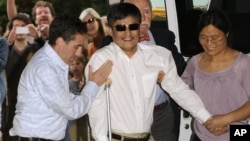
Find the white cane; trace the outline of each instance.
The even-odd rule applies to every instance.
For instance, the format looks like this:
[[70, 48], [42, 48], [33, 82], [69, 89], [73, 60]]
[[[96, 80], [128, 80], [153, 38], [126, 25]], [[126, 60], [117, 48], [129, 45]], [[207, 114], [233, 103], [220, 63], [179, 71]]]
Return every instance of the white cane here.
[[110, 98], [109, 89], [112, 82], [110, 78], [108, 78], [105, 83], [106, 96], [107, 98], [106, 97], [107, 101], [107, 113], [108, 123], [108, 127], [109, 141], [113, 140], [112, 139], [111, 130], [111, 122], [110, 107]]

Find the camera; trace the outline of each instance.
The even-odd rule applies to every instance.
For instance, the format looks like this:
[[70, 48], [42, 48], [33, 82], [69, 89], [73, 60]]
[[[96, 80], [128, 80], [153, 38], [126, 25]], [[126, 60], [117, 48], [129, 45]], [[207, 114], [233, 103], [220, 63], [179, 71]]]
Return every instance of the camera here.
[[28, 27], [16, 27], [16, 34], [28, 34], [29, 32], [29, 31]]

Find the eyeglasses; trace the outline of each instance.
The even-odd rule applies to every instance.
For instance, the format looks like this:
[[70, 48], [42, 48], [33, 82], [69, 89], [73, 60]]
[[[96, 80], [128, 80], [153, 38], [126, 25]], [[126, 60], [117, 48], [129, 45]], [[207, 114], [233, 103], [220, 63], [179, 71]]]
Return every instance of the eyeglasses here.
[[217, 36], [213, 36], [209, 37], [204, 35], [200, 35], [199, 38], [200, 42], [204, 42], [203, 43], [205, 42], [209, 43], [209, 42], [213, 44], [219, 43], [219, 42], [223, 40], [223, 37], [219, 36], [215, 35]]
[[125, 31], [127, 28], [131, 31], [140, 29], [139, 28], [139, 24], [135, 23], [133, 24], [119, 25], [114, 26], [116, 29], [116, 31]]
[[86, 21], [87, 22], [83, 21], [83, 22], [85, 25], [93, 23], [96, 19], [95, 18], [91, 18]]

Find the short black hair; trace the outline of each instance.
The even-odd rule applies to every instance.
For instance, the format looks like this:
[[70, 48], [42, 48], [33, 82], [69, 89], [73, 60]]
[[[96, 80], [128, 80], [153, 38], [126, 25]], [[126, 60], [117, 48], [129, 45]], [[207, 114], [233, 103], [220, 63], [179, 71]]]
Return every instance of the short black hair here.
[[59, 16], [55, 18], [52, 22], [50, 26], [49, 33], [49, 44], [53, 46], [54, 44], [55, 46], [55, 40], [56, 42], [57, 38], [61, 37], [67, 42], [71, 40], [75, 39], [75, 35], [78, 34], [85, 34], [87, 30], [85, 25], [84, 24], [78, 17], [78, 16], [71, 14], [64, 14], [61, 16]]
[[120, 20], [125, 18], [129, 16], [135, 17], [138, 22], [139, 25], [141, 22], [141, 15], [139, 10], [135, 5], [128, 3], [117, 3], [112, 5], [111, 5], [110, 9], [107, 15], [108, 26], [112, 27], [114, 23], [116, 20]]

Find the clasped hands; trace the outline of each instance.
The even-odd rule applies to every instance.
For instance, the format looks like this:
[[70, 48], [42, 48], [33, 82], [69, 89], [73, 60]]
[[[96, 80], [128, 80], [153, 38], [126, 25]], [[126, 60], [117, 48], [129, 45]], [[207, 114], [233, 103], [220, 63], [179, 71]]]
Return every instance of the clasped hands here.
[[203, 124], [206, 128], [209, 131], [213, 134], [217, 136], [221, 135], [227, 132], [228, 132], [229, 128], [229, 124], [226, 120], [226, 119], [225, 115], [215, 115], [217, 116], [213, 116], [210, 118], [204, 123]]
[[[217, 116], [213, 116], [210, 118], [204, 123], [203, 124], [206, 128], [209, 131], [213, 134], [217, 136], [218, 136], [227, 132], [228, 132], [229, 128], [229, 126], [230, 122], [226, 121], [228, 120], [226, 115], [215, 115]], [[157, 83], [160, 84], [162, 81], [165, 75], [166, 74], [162, 71], [160, 71], [158, 75]]]

